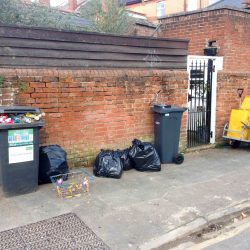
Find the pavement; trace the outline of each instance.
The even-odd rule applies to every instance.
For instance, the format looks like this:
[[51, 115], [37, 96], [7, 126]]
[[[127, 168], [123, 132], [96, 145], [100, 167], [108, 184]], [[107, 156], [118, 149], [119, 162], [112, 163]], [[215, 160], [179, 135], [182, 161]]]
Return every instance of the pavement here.
[[235, 206], [248, 202], [250, 198], [250, 148], [233, 149], [229, 148], [221, 148], [189, 153], [185, 155], [185, 161], [182, 165], [168, 164], [162, 166], [162, 171], [153, 173], [139, 172], [132, 170], [123, 173], [122, 179], [95, 178], [91, 186], [91, 194], [80, 198], [62, 199], [57, 198], [52, 184], [40, 186], [37, 192], [9, 198], [0, 196], [0, 231], [24, 225], [73, 211], [101, 238], [113, 249], [150, 249], [149, 243], [161, 239], [186, 225], [203, 218], [213, 218], [213, 214], [221, 215], [219, 211], [226, 211]]

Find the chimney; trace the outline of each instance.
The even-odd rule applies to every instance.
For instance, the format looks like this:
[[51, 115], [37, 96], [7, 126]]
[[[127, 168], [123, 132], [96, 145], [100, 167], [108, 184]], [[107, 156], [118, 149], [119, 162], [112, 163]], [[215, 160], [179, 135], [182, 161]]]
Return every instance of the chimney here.
[[39, 4], [47, 6], [50, 6], [50, 0], [39, 0]]
[[78, 5], [77, 2], [77, 0], [68, 0], [69, 11], [73, 11], [71, 12], [75, 11]]

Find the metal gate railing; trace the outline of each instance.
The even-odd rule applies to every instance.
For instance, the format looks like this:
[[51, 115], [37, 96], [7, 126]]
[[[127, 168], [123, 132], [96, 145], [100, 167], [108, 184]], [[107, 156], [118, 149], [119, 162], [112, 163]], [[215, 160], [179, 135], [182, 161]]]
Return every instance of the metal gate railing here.
[[213, 64], [213, 60], [209, 59], [207, 60], [201, 61], [193, 60], [190, 66], [190, 71], [188, 98], [189, 106], [188, 113], [187, 147], [194, 147], [210, 143], [211, 131], [211, 108], [212, 86]]

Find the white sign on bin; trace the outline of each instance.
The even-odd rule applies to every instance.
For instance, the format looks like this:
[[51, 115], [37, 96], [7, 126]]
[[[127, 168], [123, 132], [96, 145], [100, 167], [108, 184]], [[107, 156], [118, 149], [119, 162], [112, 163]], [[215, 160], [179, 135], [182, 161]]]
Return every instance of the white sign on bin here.
[[31, 129], [27, 129], [9, 130], [8, 133], [8, 141], [9, 149], [8, 147], [9, 155], [9, 164], [19, 163], [24, 162], [33, 161], [34, 159], [34, 145], [33, 147], [34, 133], [32, 127]]
[[34, 159], [34, 146], [32, 145], [27, 145], [29, 146], [10, 147], [9, 148], [9, 164], [18, 163], [22, 162], [33, 161]]

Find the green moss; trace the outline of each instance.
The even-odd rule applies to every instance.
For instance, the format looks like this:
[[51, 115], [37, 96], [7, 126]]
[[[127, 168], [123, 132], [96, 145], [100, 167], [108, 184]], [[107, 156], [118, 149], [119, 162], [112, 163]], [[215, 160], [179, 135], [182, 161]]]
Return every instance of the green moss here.
[[18, 86], [20, 91], [23, 92], [27, 91], [28, 87], [27, 83], [23, 82], [18, 82]]
[[218, 142], [215, 144], [215, 148], [224, 148], [226, 144], [224, 141], [220, 141], [222, 142]]
[[0, 87], [3, 87], [4, 81], [4, 77], [2, 76], [0, 76]]
[[144, 142], [148, 142], [153, 143], [154, 141], [154, 136], [152, 135], [146, 135], [144, 136], [139, 136], [138, 139]]
[[[86, 145], [76, 145], [67, 150], [66, 149], [68, 156], [68, 161], [71, 168], [84, 167], [91, 167], [93, 164], [101, 148], [99, 149], [95, 149], [90, 146]], [[104, 147], [104, 149], [114, 149], [112, 150], [120, 149], [124, 149], [130, 147], [132, 143], [132, 140], [127, 140], [121, 143]], [[153, 143], [154, 139], [153, 135], [147, 135], [143, 136], [139, 136], [136, 138], [144, 142], [149, 142]]]

